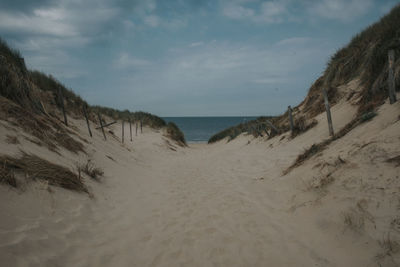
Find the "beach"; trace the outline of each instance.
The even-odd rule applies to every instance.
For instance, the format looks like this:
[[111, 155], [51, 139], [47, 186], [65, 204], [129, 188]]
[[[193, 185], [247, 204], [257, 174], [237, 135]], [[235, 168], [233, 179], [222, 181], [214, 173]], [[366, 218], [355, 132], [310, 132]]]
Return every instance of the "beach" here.
[[[317, 116], [318, 126], [292, 140], [289, 133], [271, 139], [242, 135], [228, 143], [224, 140], [211, 145], [197, 144], [181, 147], [165, 136], [165, 132], [144, 127], [143, 132], [121, 144], [121, 124], [112, 125], [113, 134], [105, 142], [99, 129], [89, 138], [84, 120], [70, 120], [77, 133], [88, 141], [86, 154], [77, 156], [66, 150], [59, 156], [22, 138], [25, 133], [18, 133], [19, 146], [1, 142], [1, 149], [17, 156], [21, 147], [28, 153], [34, 151], [42, 157], [72, 169], [79, 162], [90, 158], [105, 171], [101, 182], [85, 179], [91, 194], [73, 192], [41, 182], [26, 182], [18, 189], [0, 186], [0, 259], [4, 266], [375, 266], [377, 256], [387, 266], [396, 266], [395, 257], [385, 257], [385, 249], [375, 240], [382, 240], [389, 231], [393, 240], [397, 232], [388, 228], [390, 221], [395, 219], [399, 196], [398, 168], [388, 168], [385, 159], [395, 155], [399, 148], [398, 131], [400, 126], [398, 118], [399, 103], [393, 105], [385, 104], [379, 108], [377, 117], [355, 129], [347, 135], [331, 144], [327, 150], [285, 175], [283, 173], [304, 149], [328, 136], [325, 113]], [[336, 130], [350, 122], [357, 109], [343, 100], [332, 108]], [[9, 125], [0, 133], [3, 141], [7, 134], [16, 134]], [[323, 178], [328, 176], [333, 178], [329, 183]]]

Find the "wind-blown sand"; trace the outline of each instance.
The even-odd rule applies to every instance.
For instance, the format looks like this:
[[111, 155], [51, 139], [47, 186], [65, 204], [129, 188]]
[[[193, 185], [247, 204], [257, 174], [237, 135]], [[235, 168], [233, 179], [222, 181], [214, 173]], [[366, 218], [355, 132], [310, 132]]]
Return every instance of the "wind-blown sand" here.
[[[280, 136], [269, 140], [247, 136], [242, 136], [228, 143], [222, 142], [212, 145], [198, 144], [185, 148], [178, 147], [157, 131], [144, 127], [144, 133], [123, 144], [109, 135], [108, 142], [103, 141], [101, 132], [95, 131], [93, 140], [88, 137], [84, 121], [71, 120], [83, 137], [90, 141], [87, 151], [96, 164], [104, 169], [105, 175], [101, 183], [85, 179], [94, 197], [54, 187], [48, 192], [48, 185], [38, 182], [25, 183], [22, 190], [0, 186], [0, 265], [5, 266], [378, 266], [396, 266], [400, 261], [396, 251], [387, 256], [385, 247], [379, 244], [389, 232], [391, 240], [399, 240], [400, 225], [390, 226], [398, 214], [400, 199], [399, 168], [384, 161], [399, 152], [400, 104], [382, 106], [377, 117], [353, 130], [346, 136], [332, 143], [329, 148], [285, 176], [281, 174], [305, 148], [328, 137], [325, 114], [318, 115], [316, 127], [292, 140]], [[58, 156], [25, 140], [22, 133], [17, 133], [21, 144], [14, 145], [1, 141], [0, 149], [10, 154], [17, 154], [19, 149], [38, 154], [47, 159], [72, 168], [78, 162], [84, 162], [88, 156], [78, 156], [63, 150], [63, 156]], [[339, 129], [353, 118], [357, 108], [343, 102], [334, 106], [332, 111], [335, 130]], [[0, 140], [5, 140], [7, 134], [16, 135], [13, 131], [4, 127], [6, 122], [2, 122]], [[320, 186], [320, 177], [333, 176], [329, 184]], [[120, 137], [120, 126], [116, 125], [113, 131]], [[352, 226], [349, 222], [355, 215]]]

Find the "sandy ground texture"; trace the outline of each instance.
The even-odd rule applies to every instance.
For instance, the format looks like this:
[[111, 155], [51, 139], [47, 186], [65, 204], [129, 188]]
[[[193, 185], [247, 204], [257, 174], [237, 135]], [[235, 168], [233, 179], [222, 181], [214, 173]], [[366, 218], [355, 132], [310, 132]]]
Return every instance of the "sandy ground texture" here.
[[[7, 266], [399, 266], [400, 218], [400, 168], [394, 163], [385, 161], [400, 154], [400, 102], [393, 105], [383, 104], [375, 118], [361, 125], [285, 176], [281, 174], [306, 148], [329, 137], [325, 114], [318, 115], [318, 126], [292, 140], [288, 134], [271, 139], [242, 136], [228, 143], [224, 141], [212, 145], [198, 144], [183, 148], [176, 145], [159, 131], [144, 128], [144, 133], [133, 137], [133, 143], [129, 139], [129, 127], [125, 123], [125, 144], [121, 144], [120, 138], [109, 136], [108, 141], [104, 141], [101, 132], [96, 130], [92, 139], [87, 135], [85, 121], [70, 119], [78, 133], [90, 142], [86, 145], [87, 155], [62, 151], [62, 155], [58, 155], [25, 139], [26, 135], [1, 120], [0, 152], [17, 156], [20, 150], [35, 154], [72, 169], [79, 163], [90, 159], [106, 173], [101, 182], [85, 179], [93, 197], [59, 188], [40, 182], [24, 182], [20, 188], [14, 189], [4, 185], [0, 185], [0, 266]], [[339, 129], [351, 120], [356, 112], [356, 107], [344, 102], [333, 106], [332, 113], [335, 130]], [[7, 135], [17, 136], [19, 144], [9, 144]], [[119, 137], [121, 124], [114, 126], [113, 131]]]

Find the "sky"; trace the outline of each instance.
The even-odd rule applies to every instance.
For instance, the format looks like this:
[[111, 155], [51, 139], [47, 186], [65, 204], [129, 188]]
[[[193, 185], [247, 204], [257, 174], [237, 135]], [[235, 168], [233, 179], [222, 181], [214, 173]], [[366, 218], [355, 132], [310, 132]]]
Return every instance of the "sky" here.
[[141, 110], [161, 116], [243, 116], [276, 115], [285, 111], [288, 105], [295, 106], [303, 100], [311, 84], [322, 74], [329, 59], [336, 51], [348, 43], [355, 34], [378, 20], [400, 1], [390, 0], [201, 0], [0, 0], [0, 36], [21, 52], [29, 68], [51, 74], [90, 103], [134, 111]]

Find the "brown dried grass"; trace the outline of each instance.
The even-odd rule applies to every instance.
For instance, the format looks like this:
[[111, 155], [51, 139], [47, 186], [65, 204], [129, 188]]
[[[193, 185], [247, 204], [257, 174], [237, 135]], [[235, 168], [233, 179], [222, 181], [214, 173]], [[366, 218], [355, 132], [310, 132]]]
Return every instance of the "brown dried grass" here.
[[0, 183], [7, 184], [11, 186], [16, 188], [17, 187], [17, 183], [14, 175], [12, 171], [6, 167], [6, 165], [5, 163], [0, 166]]
[[78, 165], [77, 167], [79, 172], [81, 172], [81, 171], [86, 174], [93, 179], [99, 181], [102, 176], [104, 175], [104, 171], [100, 168], [95, 166], [92, 160], [90, 159], [88, 159], [86, 163], [81, 165]]
[[59, 122], [52, 118], [32, 113], [7, 99], [3, 97], [0, 97], [0, 119], [10, 122], [14, 125], [22, 128], [26, 132], [34, 136], [46, 144], [48, 149], [56, 152], [59, 146], [63, 147], [73, 153], [84, 152], [85, 154], [84, 145], [70, 136], [73, 132], [67, 129]]
[[399, 167], [400, 165], [400, 155], [393, 157], [386, 160], [386, 162], [391, 163], [393, 163], [397, 166], [395, 167]]
[[299, 166], [312, 157], [316, 154], [323, 151], [325, 149], [326, 149], [329, 144], [338, 139], [344, 136], [353, 129], [360, 124], [365, 121], [362, 116], [358, 116], [347, 124], [331, 138], [323, 141], [317, 144], [312, 145], [296, 158], [295, 162], [284, 171], [283, 174], [284, 175], [288, 174], [290, 171]]
[[37, 179], [47, 181], [50, 185], [59, 186], [68, 189], [76, 191], [89, 193], [87, 188], [79, 176], [68, 169], [64, 167], [50, 162], [35, 155], [28, 154], [23, 152], [21, 157], [17, 158], [9, 156], [0, 156], [0, 160], [3, 164], [2, 169], [4, 173], [9, 173], [13, 171], [21, 171], [25, 173], [26, 177], [33, 179]]
[[6, 142], [9, 144], [18, 144], [20, 143], [17, 137], [15, 136], [7, 135], [6, 138]]

